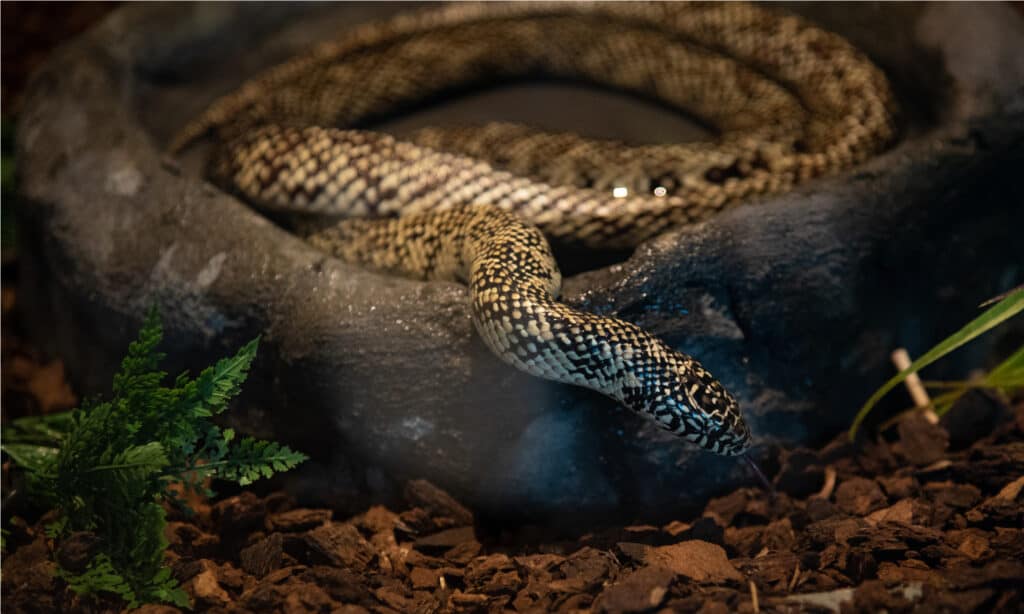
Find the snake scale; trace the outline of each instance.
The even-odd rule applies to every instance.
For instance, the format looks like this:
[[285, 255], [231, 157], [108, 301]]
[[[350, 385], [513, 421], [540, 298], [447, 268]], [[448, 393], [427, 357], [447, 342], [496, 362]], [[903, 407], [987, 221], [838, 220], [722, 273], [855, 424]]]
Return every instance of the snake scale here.
[[[488, 347], [501, 359], [532, 375], [594, 389], [713, 453], [740, 455], [752, 439], [733, 396], [698, 362], [628, 322], [581, 312], [557, 301], [561, 277], [547, 239], [599, 248], [634, 246], [673, 227], [699, 222], [749, 197], [783, 192], [806, 180], [850, 167], [886, 147], [894, 137], [894, 101], [884, 74], [846, 41], [799, 18], [745, 3], [497, 3], [444, 5], [357, 27], [302, 56], [271, 69], [216, 102], [172, 139], [172, 153], [209, 134], [216, 136], [208, 173], [215, 182], [261, 208], [339, 219], [306, 234], [312, 244], [348, 262], [422, 279], [455, 279], [469, 285], [473, 323]], [[424, 129], [407, 141], [357, 127], [448, 92], [492, 82], [539, 76], [590, 83], [657, 100], [700, 120], [718, 133], [713, 141], [662, 145], [635, 145], [498, 123], [484, 126]]]

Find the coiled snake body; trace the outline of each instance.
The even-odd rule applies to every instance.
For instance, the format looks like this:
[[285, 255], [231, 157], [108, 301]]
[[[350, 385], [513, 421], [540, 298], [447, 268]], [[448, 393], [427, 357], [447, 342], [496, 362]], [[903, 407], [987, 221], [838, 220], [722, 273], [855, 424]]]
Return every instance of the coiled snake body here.
[[[747, 197], [784, 191], [805, 180], [854, 165], [886, 146], [893, 138], [893, 100], [883, 73], [844, 40], [798, 19], [744, 3], [455, 4], [356, 28], [339, 39], [265, 73], [214, 104], [173, 139], [172, 152], [213, 131], [219, 142], [209, 170], [214, 180], [262, 208], [351, 219], [311, 232], [308, 241], [347, 261], [423, 279], [458, 279], [470, 286], [474, 326], [495, 355], [530, 374], [597, 390], [704, 448], [721, 454], [740, 455], [750, 445], [750, 433], [731, 394], [697, 362], [628, 322], [577, 311], [557, 301], [561, 277], [545, 237], [595, 247], [629, 247], [681, 224], [698, 222]], [[502, 124], [471, 128], [426, 128], [407, 143], [377, 132], [347, 129], [449, 90], [486, 81], [538, 75], [586, 81], [658, 99], [704, 121], [720, 133], [715, 142], [636, 146]]]

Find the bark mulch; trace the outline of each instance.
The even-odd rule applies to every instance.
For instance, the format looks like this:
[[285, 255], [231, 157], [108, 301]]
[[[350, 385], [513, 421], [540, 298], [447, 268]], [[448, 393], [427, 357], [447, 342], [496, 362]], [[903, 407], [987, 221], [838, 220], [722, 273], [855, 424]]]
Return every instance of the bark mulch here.
[[[196, 611], [365, 612], [737, 612], [841, 611], [846, 612], [1021, 612], [1024, 588], [1024, 401], [1011, 406], [979, 393], [968, 397], [951, 415], [960, 421], [936, 426], [914, 414], [899, 422], [891, 437], [856, 447], [840, 438], [819, 450], [802, 449], [780, 452], [774, 498], [761, 489], [744, 488], [709, 502], [701, 515], [658, 526], [616, 526], [566, 540], [544, 537], [544, 532], [484, 529], [469, 509], [427, 481], [408, 482], [401, 510], [375, 506], [352, 518], [337, 518], [332, 510], [301, 508], [283, 492], [260, 498], [249, 491], [214, 502], [199, 502], [196, 517], [170, 516], [168, 563], [193, 599]], [[79, 599], [53, 576], [56, 559], [70, 569], [88, 559], [90, 536], [70, 539], [57, 551], [41, 530], [46, 517], [32, 524], [14, 516], [4, 525], [10, 530], [2, 570], [3, 604], [10, 612], [117, 611], [117, 604]], [[5, 339], [5, 402], [57, 369], [10, 339]], [[34, 402], [65, 406], [73, 397], [49, 390]], [[178, 611], [173, 607], [149, 605], [138, 610], [153, 613]]]

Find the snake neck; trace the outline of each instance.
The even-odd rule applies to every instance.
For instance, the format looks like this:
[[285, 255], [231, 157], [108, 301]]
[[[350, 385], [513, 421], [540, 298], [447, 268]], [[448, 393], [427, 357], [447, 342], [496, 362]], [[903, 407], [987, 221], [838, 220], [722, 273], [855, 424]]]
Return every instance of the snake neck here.
[[489, 349], [504, 361], [534, 376], [592, 389], [653, 420], [660, 427], [720, 454], [741, 454], [749, 445], [749, 430], [740, 415], [736, 401], [698, 361], [670, 347], [633, 324], [618, 319], [580, 312], [556, 300], [562, 278], [543, 233], [508, 213], [486, 206], [470, 206], [381, 220], [348, 220], [308, 237], [313, 244], [349, 262], [420, 279], [447, 279], [466, 283], [471, 291], [473, 324]]

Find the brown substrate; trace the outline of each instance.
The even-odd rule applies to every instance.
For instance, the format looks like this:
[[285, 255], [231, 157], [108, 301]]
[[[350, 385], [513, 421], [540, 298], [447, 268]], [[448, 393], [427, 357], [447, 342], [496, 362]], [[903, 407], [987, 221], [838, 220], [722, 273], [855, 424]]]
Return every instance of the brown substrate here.
[[[986, 434], [967, 446], [962, 440], [969, 427], [958, 423], [951, 452], [948, 431], [914, 415], [899, 424], [892, 441], [881, 440], [856, 449], [840, 438], [820, 451], [798, 450], [782, 453], [774, 500], [761, 490], [743, 489], [709, 502], [702, 515], [661, 526], [614, 527], [561, 541], [539, 528], [507, 530], [475, 524], [472, 512], [426, 481], [409, 482], [405, 490], [406, 507], [398, 511], [376, 506], [353, 518], [335, 518], [331, 510], [300, 508], [282, 492], [260, 498], [248, 491], [210, 504], [200, 503], [195, 518], [171, 517], [168, 562], [193, 599], [196, 611], [371, 612], [499, 611], [718, 612], [792, 611], [895, 612], [974, 612], [1019, 611], [1024, 594], [1024, 402], [1012, 408], [980, 395], [958, 409], [965, 416], [989, 415], [973, 427]], [[80, 600], [52, 575], [55, 558], [71, 569], [89, 556], [89, 538], [70, 539], [58, 552], [42, 532], [42, 520], [31, 526], [14, 517], [2, 571], [4, 604], [9, 612], [114, 611], [117, 603]], [[146, 606], [148, 613], [177, 611], [167, 606]]]

